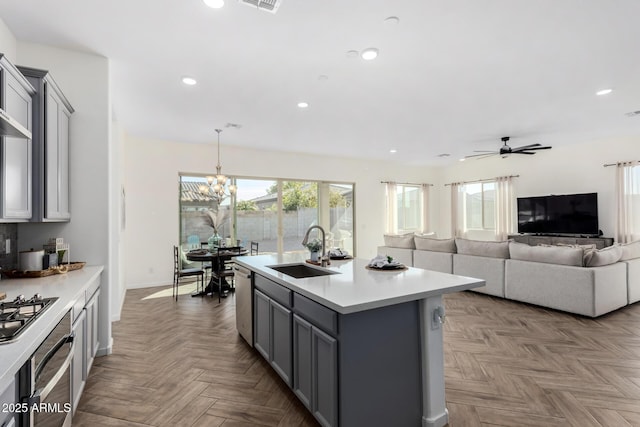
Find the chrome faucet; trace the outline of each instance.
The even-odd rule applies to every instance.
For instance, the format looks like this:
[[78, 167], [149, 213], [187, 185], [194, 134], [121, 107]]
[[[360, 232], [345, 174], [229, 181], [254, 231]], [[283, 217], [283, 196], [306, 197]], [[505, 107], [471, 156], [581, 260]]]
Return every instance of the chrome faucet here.
[[326, 254], [326, 245], [325, 241], [326, 238], [324, 229], [318, 225], [311, 225], [307, 231], [302, 242], [302, 245], [306, 246], [311, 230], [316, 229], [316, 228], [320, 230], [322, 237], [322, 246], [321, 267], [325, 267], [329, 264], [329, 260]]

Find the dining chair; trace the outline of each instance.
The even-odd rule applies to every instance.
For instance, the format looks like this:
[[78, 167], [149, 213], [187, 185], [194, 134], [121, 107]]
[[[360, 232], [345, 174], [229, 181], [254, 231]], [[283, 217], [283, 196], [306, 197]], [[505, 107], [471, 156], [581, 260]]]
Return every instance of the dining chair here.
[[178, 290], [180, 279], [184, 277], [196, 277], [196, 281], [198, 290], [204, 288], [204, 270], [200, 268], [193, 268], [183, 269], [182, 266], [180, 254], [180, 248], [174, 245], [173, 249], [174, 251], [174, 273], [172, 290], [174, 299], [175, 298], [176, 302], [178, 298]]
[[[226, 292], [234, 289], [233, 278], [234, 280], [234, 270], [233, 268], [234, 264], [233, 257], [236, 256], [241, 255], [242, 247], [240, 246], [236, 246], [232, 247], [219, 247], [217, 250], [217, 256], [214, 262], [217, 268], [212, 269], [212, 277], [216, 278], [218, 283], [218, 289], [219, 303], [222, 297], [226, 297]], [[224, 288], [228, 286], [226, 290]]]
[[258, 255], [258, 249], [259, 243], [260, 242], [252, 241], [250, 243], [250, 255]]

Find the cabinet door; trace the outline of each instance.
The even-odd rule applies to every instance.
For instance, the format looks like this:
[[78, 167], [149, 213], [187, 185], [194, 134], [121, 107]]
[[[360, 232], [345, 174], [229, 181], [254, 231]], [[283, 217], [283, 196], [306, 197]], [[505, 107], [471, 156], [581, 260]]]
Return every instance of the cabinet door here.
[[255, 347], [258, 351], [266, 360], [270, 361], [270, 309], [269, 298], [258, 290], [254, 290], [254, 343]]
[[294, 314], [293, 317], [293, 375], [292, 379], [293, 383], [293, 391], [307, 408], [311, 410], [312, 380], [312, 328], [311, 324]]
[[94, 293], [85, 306], [86, 312], [86, 334], [85, 341], [86, 354], [84, 374], [84, 378], [87, 378], [99, 346], [98, 335], [98, 319], [99, 313], [98, 308], [99, 290]]
[[272, 300], [270, 300], [270, 319], [271, 328], [270, 332], [271, 340], [271, 356], [270, 361], [274, 369], [283, 379], [291, 387], [292, 357], [292, 311]]
[[[2, 137], [1, 167], [2, 175], [2, 217], [9, 219], [29, 219], [32, 215], [32, 140], [7, 137]], [[32, 130], [32, 100], [31, 96], [14, 77], [5, 70], [2, 70], [2, 96], [4, 103], [4, 108], [7, 113], [29, 130]]]
[[69, 181], [68, 177], [69, 135], [69, 113], [59, 96], [53, 90], [47, 90], [46, 96], [45, 165], [45, 215], [47, 219], [70, 219], [69, 206]]
[[311, 330], [312, 336], [312, 378], [313, 382], [312, 405], [312, 412], [321, 425], [326, 426], [337, 426], [338, 402], [337, 397], [337, 356], [338, 344], [336, 339], [314, 327]]
[[86, 310], [82, 310], [80, 315], [76, 319], [73, 326], [73, 331], [75, 335], [74, 342], [75, 340], [74, 354], [72, 362], [71, 379], [72, 386], [71, 391], [73, 412], [75, 413], [78, 404], [83, 390], [86, 378], [85, 374], [86, 358]]

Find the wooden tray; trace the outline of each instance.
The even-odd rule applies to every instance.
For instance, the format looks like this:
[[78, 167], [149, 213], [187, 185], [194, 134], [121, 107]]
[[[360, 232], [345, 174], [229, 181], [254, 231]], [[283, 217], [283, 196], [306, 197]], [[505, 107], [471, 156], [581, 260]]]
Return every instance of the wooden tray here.
[[[64, 274], [65, 272], [61, 272], [53, 268], [48, 268], [50, 269], [35, 271], [22, 271], [18, 270], [4, 271], [1, 273], [5, 276], [9, 278], [38, 278], [50, 276], [56, 274]], [[70, 262], [72, 263], [62, 265], [67, 267], [67, 272], [82, 269], [87, 262]]]

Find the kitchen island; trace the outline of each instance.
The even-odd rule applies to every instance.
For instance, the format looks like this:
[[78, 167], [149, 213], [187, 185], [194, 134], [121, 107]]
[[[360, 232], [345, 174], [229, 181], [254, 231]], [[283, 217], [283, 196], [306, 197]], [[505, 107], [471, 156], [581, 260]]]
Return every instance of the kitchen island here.
[[267, 360], [322, 425], [335, 426], [445, 426], [448, 421], [445, 399], [442, 325], [444, 318], [443, 294], [484, 286], [484, 280], [413, 268], [379, 271], [367, 269], [368, 260], [358, 259], [332, 262], [326, 270], [334, 274], [302, 278], [295, 278], [270, 268], [277, 266], [304, 263], [304, 255], [285, 254], [238, 257], [236, 263], [252, 272], [253, 326], [252, 344]]

